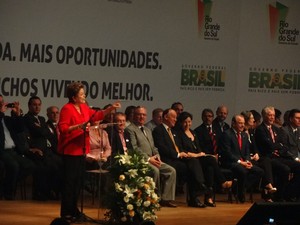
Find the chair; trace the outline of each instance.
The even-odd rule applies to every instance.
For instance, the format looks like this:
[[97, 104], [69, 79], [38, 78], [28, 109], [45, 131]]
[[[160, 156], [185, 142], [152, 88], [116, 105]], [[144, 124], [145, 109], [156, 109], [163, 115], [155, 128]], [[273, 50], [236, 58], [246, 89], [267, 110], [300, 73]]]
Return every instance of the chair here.
[[94, 204], [95, 198], [97, 195], [98, 193], [100, 198], [100, 194], [102, 183], [102, 176], [110, 172], [107, 170], [99, 169], [95, 169], [97, 170], [86, 170], [86, 172], [89, 176], [90, 180], [90, 188], [92, 195], [92, 204]]

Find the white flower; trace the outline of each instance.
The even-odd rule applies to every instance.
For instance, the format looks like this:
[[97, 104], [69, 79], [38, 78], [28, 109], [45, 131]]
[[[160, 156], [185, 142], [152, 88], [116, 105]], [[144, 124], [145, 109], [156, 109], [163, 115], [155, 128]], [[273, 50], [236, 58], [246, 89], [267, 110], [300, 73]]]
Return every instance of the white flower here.
[[152, 197], [153, 200], [157, 201], [158, 199], [158, 195], [154, 192], [153, 192], [151, 197]]
[[128, 204], [127, 207], [128, 210], [133, 210], [134, 208], [132, 204]]
[[136, 202], [136, 206], [139, 207], [142, 205], [142, 199], [141, 199]]
[[153, 179], [151, 177], [147, 176], [145, 176], [146, 183], [147, 181], [148, 183]]
[[143, 204], [143, 206], [147, 207], [150, 206], [151, 202], [147, 200], [147, 202], [146, 200]]
[[128, 177], [135, 178], [137, 176], [138, 176], [137, 170], [138, 171], [137, 169], [129, 169], [131, 170], [127, 170], [129, 171], [124, 173], [130, 176]]
[[147, 211], [143, 213], [143, 219], [146, 220], [153, 220], [152, 217], [152, 213], [151, 212], [147, 212]]
[[123, 190], [120, 184], [119, 183], [115, 183], [115, 190], [118, 192], [122, 192]]
[[126, 197], [130, 198], [134, 198], [134, 197], [133, 193], [137, 191], [137, 189], [132, 189], [127, 185], [125, 185], [125, 189], [124, 192], [126, 195]]
[[123, 200], [124, 200], [125, 203], [128, 203], [130, 199], [129, 198], [128, 196], [124, 196]]
[[131, 161], [130, 161], [132, 157], [129, 155], [121, 155], [119, 161], [121, 164], [131, 164]]

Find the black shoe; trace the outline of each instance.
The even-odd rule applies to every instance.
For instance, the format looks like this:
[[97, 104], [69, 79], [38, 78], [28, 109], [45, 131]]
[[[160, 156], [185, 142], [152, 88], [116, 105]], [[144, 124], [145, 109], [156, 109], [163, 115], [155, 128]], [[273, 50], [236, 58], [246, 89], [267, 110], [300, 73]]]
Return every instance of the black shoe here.
[[216, 204], [213, 202], [205, 201], [204, 204], [209, 207], [216, 207]]
[[168, 207], [175, 208], [178, 206], [170, 201], [165, 200], [161, 200], [159, 204], [160, 204], [161, 207]]
[[195, 199], [191, 201], [189, 201], [188, 206], [193, 207], [200, 208], [204, 208], [207, 206], [205, 204], [200, 201], [200, 200], [196, 198], [197, 199]]
[[64, 222], [68, 224], [74, 223], [74, 222], [76, 219], [77, 218], [69, 215], [65, 215], [67, 216], [62, 216], [59, 221], [56, 221], [58, 223], [59, 222], [59, 224], [64, 224]]
[[216, 205], [214, 201], [213, 203], [212, 197], [208, 195], [209, 196], [205, 196], [205, 199], [204, 204], [209, 207], [216, 207]]

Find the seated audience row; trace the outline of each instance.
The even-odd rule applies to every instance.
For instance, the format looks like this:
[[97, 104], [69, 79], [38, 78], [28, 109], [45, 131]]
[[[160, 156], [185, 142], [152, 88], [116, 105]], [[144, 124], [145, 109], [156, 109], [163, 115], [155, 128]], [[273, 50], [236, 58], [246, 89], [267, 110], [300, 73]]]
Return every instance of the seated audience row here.
[[[176, 207], [175, 196], [176, 190], [186, 184], [188, 189], [188, 205], [192, 207], [216, 207], [213, 197], [216, 186], [226, 189], [231, 188], [232, 180], [227, 180], [222, 172], [222, 168], [230, 169], [237, 182], [232, 188], [239, 202], [244, 203], [246, 190], [255, 186], [261, 181], [262, 198], [266, 201], [294, 201], [300, 199], [300, 163], [299, 159], [300, 139], [300, 111], [296, 109], [289, 110], [283, 124], [279, 120], [281, 112], [270, 106], [263, 109], [261, 115], [254, 110], [245, 111], [232, 117], [231, 126], [225, 122], [228, 114], [227, 106], [219, 106], [216, 111], [216, 117], [211, 109], [203, 109], [202, 114], [203, 123], [193, 130], [192, 125], [193, 115], [183, 109], [183, 103], [177, 102], [168, 109], [157, 108], [152, 111], [152, 120], [147, 120], [147, 108], [139, 106], [128, 106], [124, 113], [109, 110], [104, 119], [95, 123], [87, 123], [90, 143], [86, 150], [86, 169], [109, 168], [116, 154], [125, 154], [132, 150], [138, 151], [143, 154], [153, 171], [153, 175], [161, 201], [161, 206]], [[14, 199], [16, 191], [17, 182], [33, 174], [33, 198], [37, 200], [58, 199], [62, 189], [61, 184], [62, 179], [61, 172], [63, 165], [62, 157], [57, 151], [57, 146], [60, 133], [56, 126], [59, 118], [59, 108], [55, 106], [47, 107], [48, 122], [40, 114], [42, 102], [36, 95], [30, 98], [28, 104], [28, 112], [23, 116], [18, 102], [14, 102], [10, 117], [4, 114], [8, 108], [2, 96], [0, 96], [1, 116], [1, 130], [0, 175], [4, 176], [0, 181], [0, 191], [5, 199]], [[105, 107], [111, 109], [112, 104]]]

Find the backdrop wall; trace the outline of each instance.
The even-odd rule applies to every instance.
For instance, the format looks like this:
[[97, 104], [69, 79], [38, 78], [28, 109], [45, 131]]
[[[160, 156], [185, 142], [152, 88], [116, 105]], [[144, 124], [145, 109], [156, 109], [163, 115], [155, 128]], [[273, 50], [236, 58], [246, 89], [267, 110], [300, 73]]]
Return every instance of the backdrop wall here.
[[122, 100], [123, 110], [129, 105], [143, 105], [147, 107], [150, 120], [152, 110], [157, 107], [167, 108], [175, 101], [182, 102], [186, 110], [194, 114], [194, 127], [201, 122], [201, 111], [208, 107], [215, 110], [218, 105], [225, 104], [230, 110], [229, 122], [232, 115], [243, 110], [255, 109], [259, 111], [266, 105], [272, 105], [283, 111], [298, 106], [300, 90], [300, 68], [299, 63], [300, 55], [299, 40], [300, 2], [296, 0], [267, 1], [255, 0], [251, 1], [243, 0], [202, 0], [159, 0], [145, 1], [137, 0], [43, 1], [28, 0], [26, 1], [0, 0], [0, 93], [9, 101], [19, 100], [27, 113], [27, 101], [31, 95], [38, 95], [43, 101], [43, 116], [47, 106], [56, 105], [60, 107], [67, 102], [65, 95], [65, 87], [73, 80], [83, 81], [86, 86], [88, 104], [101, 107], [118, 99]]

